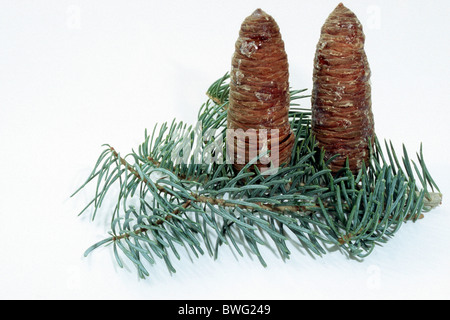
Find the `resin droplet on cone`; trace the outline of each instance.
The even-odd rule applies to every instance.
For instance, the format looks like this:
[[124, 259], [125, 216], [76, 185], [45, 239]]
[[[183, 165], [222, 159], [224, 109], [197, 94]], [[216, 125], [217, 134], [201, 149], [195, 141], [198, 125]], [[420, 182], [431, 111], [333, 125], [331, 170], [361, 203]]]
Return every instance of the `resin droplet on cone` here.
[[374, 136], [374, 123], [371, 105], [370, 69], [364, 49], [365, 36], [361, 24], [356, 15], [342, 4], [339, 4], [337, 8], [331, 13], [322, 28], [319, 42], [317, 46], [314, 64], [312, 100], [312, 130], [320, 147], [324, 148], [327, 160], [336, 154], [340, 154], [330, 165], [330, 169], [335, 173], [344, 166], [348, 157], [350, 169], [355, 173], [362, 167], [363, 160], [367, 164], [370, 156], [369, 142]]
[[276, 167], [290, 161], [294, 139], [288, 116], [290, 103], [288, 62], [283, 41], [277, 24], [273, 18], [259, 8], [243, 22], [240, 31], [232, 61], [229, 104], [227, 122], [227, 148], [228, 156], [233, 162], [235, 169], [240, 170], [251, 160], [270, 151], [267, 157], [262, 158], [255, 164], [261, 169], [268, 169], [271, 161]]

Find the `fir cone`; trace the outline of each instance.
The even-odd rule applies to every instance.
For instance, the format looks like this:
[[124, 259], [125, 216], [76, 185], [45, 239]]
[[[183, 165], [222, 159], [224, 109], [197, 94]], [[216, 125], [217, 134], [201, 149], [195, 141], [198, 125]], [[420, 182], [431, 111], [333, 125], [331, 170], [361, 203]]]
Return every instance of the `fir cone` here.
[[326, 160], [337, 154], [339, 155], [330, 165], [330, 169], [335, 172], [342, 168], [348, 157], [350, 169], [355, 173], [361, 168], [363, 161], [368, 162], [370, 153], [369, 142], [374, 136], [374, 122], [371, 107], [371, 100], [370, 69], [364, 49], [365, 36], [361, 24], [356, 15], [341, 3], [330, 15], [323, 26], [315, 57], [313, 77], [312, 106], [312, 130], [320, 147], [324, 147]]
[[273, 167], [277, 167], [290, 161], [294, 139], [288, 116], [290, 102], [288, 62], [282, 38], [277, 24], [272, 17], [258, 8], [253, 14], [246, 18], [242, 24], [232, 60], [232, 67], [230, 75], [230, 92], [227, 122], [227, 152], [236, 170], [241, 170], [248, 162], [265, 153], [268, 155], [260, 159], [256, 164], [260, 170], [264, 171], [269, 168], [271, 162]]

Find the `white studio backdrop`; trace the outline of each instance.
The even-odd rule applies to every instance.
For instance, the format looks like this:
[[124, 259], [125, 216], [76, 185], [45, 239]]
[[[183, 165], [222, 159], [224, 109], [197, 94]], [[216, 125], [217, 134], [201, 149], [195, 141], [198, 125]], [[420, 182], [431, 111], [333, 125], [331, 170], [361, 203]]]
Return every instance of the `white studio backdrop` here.
[[[340, 252], [331, 252], [321, 258], [311, 256], [301, 249], [293, 247], [290, 261], [283, 261], [269, 247], [262, 251], [269, 267], [263, 268], [254, 257], [237, 257], [224, 246], [217, 262], [208, 256], [192, 260], [186, 255], [173, 263], [178, 273], [169, 275], [163, 262], [150, 269], [150, 279], [139, 281], [132, 266], [124, 270], [117, 268], [109, 248], [100, 249], [83, 259], [84, 250], [106, 236], [109, 226], [106, 214], [93, 222], [77, 215], [93, 194], [86, 191], [71, 200], [70, 194], [86, 179], [106, 142], [124, 154], [134, 149], [143, 141], [145, 129], [174, 118], [193, 124], [210, 84], [230, 69], [231, 59], [241, 22], [258, 7], [274, 17], [280, 27], [289, 59], [291, 86], [296, 89], [312, 88], [312, 64], [321, 26], [339, 1], [80, 1], [25, 1], [1, 0], [0, 5], [0, 166], [2, 172], [0, 184], [0, 298], [61, 299], [242, 299], [450, 298], [450, 232], [450, 210], [445, 198], [449, 191], [449, 105], [450, 1], [350, 0], [343, 2], [361, 19], [366, 36], [366, 50], [372, 71], [372, 97], [376, 132], [380, 139], [389, 139], [400, 149], [403, 142], [412, 156], [422, 146], [430, 170], [444, 195], [444, 203], [419, 222], [405, 224], [397, 235], [363, 261], [350, 260]], [[301, 105], [310, 106], [306, 98]]]

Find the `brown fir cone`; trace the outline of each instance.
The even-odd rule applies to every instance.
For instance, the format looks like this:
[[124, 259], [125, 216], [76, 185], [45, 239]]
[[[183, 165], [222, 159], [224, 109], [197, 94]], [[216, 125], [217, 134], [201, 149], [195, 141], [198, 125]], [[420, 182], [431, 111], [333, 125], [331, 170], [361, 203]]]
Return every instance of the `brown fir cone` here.
[[232, 60], [230, 91], [227, 122], [227, 153], [235, 169], [239, 170], [256, 157], [265, 154], [256, 164], [260, 170], [264, 171], [270, 167], [277, 167], [290, 161], [294, 139], [288, 116], [290, 102], [289, 89], [289, 77], [287, 56], [278, 26], [272, 17], [258, 8], [253, 14], [246, 18], [242, 24]]
[[362, 166], [363, 161], [367, 164], [370, 156], [369, 143], [374, 138], [374, 123], [371, 105], [370, 69], [364, 49], [365, 36], [361, 24], [356, 15], [341, 3], [330, 15], [323, 26], [314, 61], [312, 100], [312, 130], [320, 147], [324, 147], [326, 159], [338, 154], [340, 155], [330, 164], [330, 169], [335, 172], [344, 167], [347, 157], [351, 171], [355, 174]]

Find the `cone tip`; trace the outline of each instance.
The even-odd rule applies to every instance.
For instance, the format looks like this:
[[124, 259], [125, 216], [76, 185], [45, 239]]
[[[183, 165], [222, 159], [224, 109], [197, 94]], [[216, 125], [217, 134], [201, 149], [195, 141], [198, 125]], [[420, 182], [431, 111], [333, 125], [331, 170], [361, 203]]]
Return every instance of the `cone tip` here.
[[266, 13], [260, 8], [256, 9], [252, 14], [252, 16], [258, 17], [264, 15], [266, 15]]
[[341, 12], [346, 11], [350, 11], [351, 13], [351, 10], [349, 9], [341, 2], [335, 9], [334, 11], [339, 11]]

